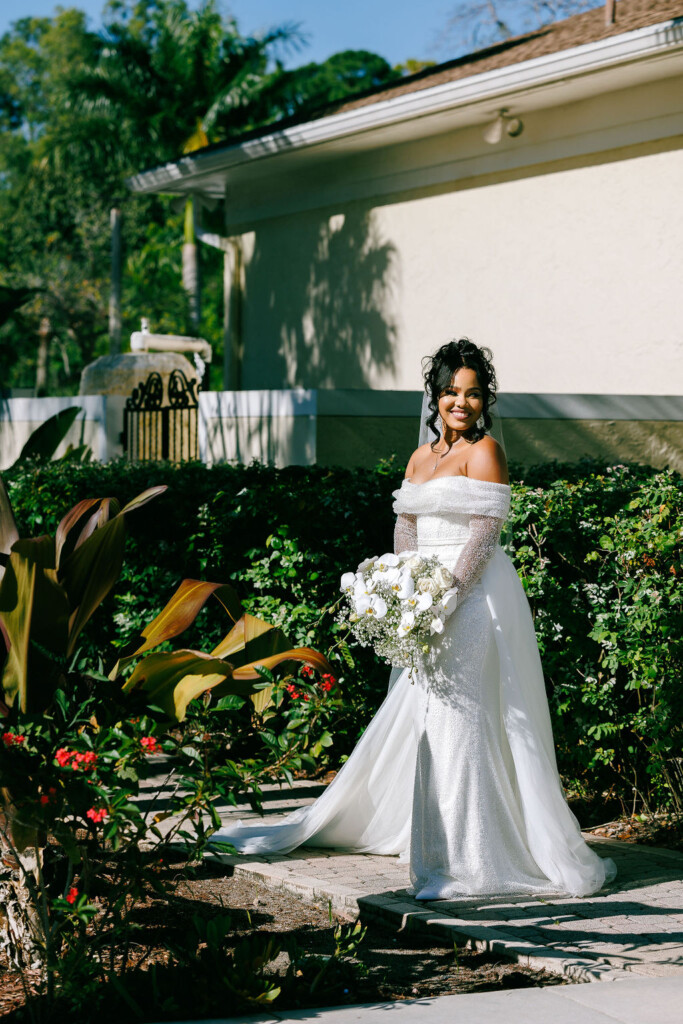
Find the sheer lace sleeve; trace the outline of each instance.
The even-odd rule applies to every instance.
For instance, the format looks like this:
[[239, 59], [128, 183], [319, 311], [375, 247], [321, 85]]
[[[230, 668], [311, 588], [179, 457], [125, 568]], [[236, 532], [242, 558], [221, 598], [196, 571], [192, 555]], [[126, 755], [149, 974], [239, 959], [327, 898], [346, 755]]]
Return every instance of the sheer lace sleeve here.
[[399, 513], [396, 520], [394, 535], [394, 553], [398, 554], [404, 551], [415, 551], [417, 548], [417, 518], [416, 514]]
[[458, 558], [454, 571], [454, 585], [457, 589], [457, 605], [461, 604], [471, 589], [480, 579], [486, 565], [492, 556], [499, 540], [504, 520], [500, 518], [473, 514], [470, 519], [470, 533], [463, 549]]

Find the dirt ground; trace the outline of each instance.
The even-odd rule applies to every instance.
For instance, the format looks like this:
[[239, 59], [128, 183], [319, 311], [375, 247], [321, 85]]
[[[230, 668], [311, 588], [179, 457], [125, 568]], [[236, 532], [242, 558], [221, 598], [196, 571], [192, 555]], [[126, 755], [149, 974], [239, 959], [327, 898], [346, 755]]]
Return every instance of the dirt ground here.
[[[412, 936], [371, 925], [353, 957], [334, 962], [325, 972], [323, 981], [311, 991], [311, 981], [335, 949], [334, 931], [339, 922], [330, 915], [329, 907], [311, 904], [290, 893], [258, 887], [249, 878], [227, 877], [212, 865], [203, 865], [195, 880], [180, 881], [170, 903], [154, 898], [136, 906], [137, 944], [131, 955], [147, 953], [144, 970], [128, 976], [126, 987], [143, 1011], [142, 1020], [165, 1021], [225, 1017], [238, 1011], [223, 998], [218, 1005], [191, 983], [187, 970], [170, 967], [160, 938], [173, 943], [190, 925], [195, 914], [206, 920], [218, 913], [228, 913], [231, 920], [228, 948], [248, 936], [270, 938], [282, 948], [265, 973], [283, 989], [272, 1005], [277, 1010], [317, 1006], [380, 1002], [470, 992], [562, 984], [563, 978], [524, 967], [496, 956], [462, 948], [445, 948]], [[0, 968], [0, 1017], [8, 1022], [23, 1019], [24, 993], [19, 976]], [[114, 998], [97, 1012], [97, 1024], [120, 1023], [123, 1007], [119, 998]], [[150, 992], [144, 977], [154, 963], [158, 973]], [[292, 977], [292, 959], [304, 965], [299, 977]]]

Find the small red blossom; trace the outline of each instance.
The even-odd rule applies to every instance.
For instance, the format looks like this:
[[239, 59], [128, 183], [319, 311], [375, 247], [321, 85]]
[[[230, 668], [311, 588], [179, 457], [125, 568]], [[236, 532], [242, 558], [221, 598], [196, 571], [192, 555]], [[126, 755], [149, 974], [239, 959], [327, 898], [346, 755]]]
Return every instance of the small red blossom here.
[[50, 797], [44, 794], [40, 796], [40, 804], [44, 806], [50, 803]]
[[60, 767], [70, 768], [74, 771], [90, 771], [95, 769], [98, 759], [98, 755], [93, 751], [79, 752], [65, 748], [59, 748], [55, 755], [55, 759]]
[[293, 699], [297, 699], [300, 695], [295, 685], [290, 683], [285, 686], [286, 691], [288, 692]]
[[26, 737], [23, 735], [11, 732], [4, 732], [2, 738], [6, 747], [20, 746], [26, 741]]
[[95, 808], [90, 808], [86, 813], [86, 817], [94, 823], [99, 823], [105, 820], [108, 816], [108, 811], [104, 808], [97, 809]]
[[78, 887], [72, 886], [69, 891], [65, 898], [67, 903], [73, 905], [78, 897]]
[[305, 678], [312, 678], [314, 675], [314, 670], [310, 666], [304, 665], [301, 669], [301, 675]]
[[162, 752], [162, 748], [157, 739], [151, 736], [145, 736], [141, 738], [140, 743], [146, 754], [156, 754]]

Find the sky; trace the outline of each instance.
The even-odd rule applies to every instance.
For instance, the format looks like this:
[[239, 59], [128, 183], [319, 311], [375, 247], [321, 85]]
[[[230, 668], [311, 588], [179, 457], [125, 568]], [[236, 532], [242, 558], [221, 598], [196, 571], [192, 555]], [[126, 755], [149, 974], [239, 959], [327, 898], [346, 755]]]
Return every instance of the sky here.
[[[288, 22], [298, 22], [309, 37], [309, 45], [297, 53], [289, 54], [284, 61], [287, 66], [294, 66], [311, 61], [322, 61], [334, 53], [349, 49], [366, 49], [384, 56], [391, 64], [401, 63], [408, 58], [424, 59], [441, 61], [450, 58], [448, 52], [438, 48], [438, 41], [454, 3], [449, 0], [328, 0], [231, 0], [220, 5], [236, 17], [241, 32], [248, 34]], [[56, 8], [55, 0], [0, 0], [0, 35], [7, 29], [14, 20], [29, 16], [51, 16]], [[91, 29], [99, 28], [103, 0], [63, 0], [62, 6], [79, 8], [88, 14]]]

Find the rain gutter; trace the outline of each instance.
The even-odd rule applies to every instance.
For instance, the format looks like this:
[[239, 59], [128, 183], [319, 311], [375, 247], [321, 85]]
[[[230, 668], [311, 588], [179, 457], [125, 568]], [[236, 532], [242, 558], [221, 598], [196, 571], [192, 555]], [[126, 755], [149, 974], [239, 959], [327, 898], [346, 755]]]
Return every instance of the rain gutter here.
[[512, 92], [526, 91], [610, 69], [626, 64], [664, 56], [683, 48], [683, 17], [620, 35], [416, 91], [262, 135], [255, 139], [186, 156], [180, 160], [130, 177], [126, 183], [135, 192], [176, 191], [189, 178], [196, 178], [219, 170], [224, 172], [245, 163], [315, 146], [434, 114], [500, 98]]

